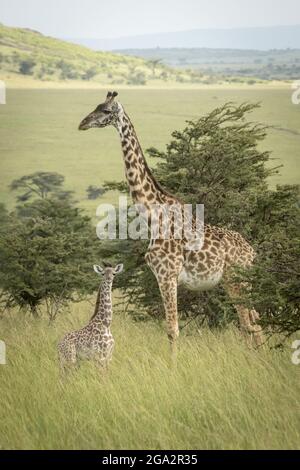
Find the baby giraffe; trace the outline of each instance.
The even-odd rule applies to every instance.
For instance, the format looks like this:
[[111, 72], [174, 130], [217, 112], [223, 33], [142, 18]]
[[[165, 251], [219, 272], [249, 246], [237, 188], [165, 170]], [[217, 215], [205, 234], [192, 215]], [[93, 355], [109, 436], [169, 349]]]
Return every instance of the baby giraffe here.
[[79, 330], [67, 334], [59, 344], [58, 349], [61, 370], [64, 371], [68, 365], [75, 365], [80, 358], [94, 359], [101, 368], [107, 367], [111, 359], [114, 345], [114, 340], [110, 329], [112, 320], [112, 300], [111, 296], [113, 280], [115, 275], [121, 273], [123, 269], [123, 264], [118, 264], [115, 268], [110, 265], [105, 264], [103, 268], [97, 265], [94, 265], [95, 272], [103, 277], [102, 283], [100, 284], [94, 313], [88, 325]]

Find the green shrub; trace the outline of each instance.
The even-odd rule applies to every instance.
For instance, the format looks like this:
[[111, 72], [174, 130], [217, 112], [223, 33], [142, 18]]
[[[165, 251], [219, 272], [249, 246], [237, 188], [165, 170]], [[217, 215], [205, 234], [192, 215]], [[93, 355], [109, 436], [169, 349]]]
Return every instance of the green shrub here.
[[22, 60], [20, 61], [19, 68], [19, 72], [24, 75], [33, 75], [33, 70], [36, 64], [36, 63], [33, 59], [29, 58], [30, 59]]
[[97, 252], [99, 245], [94, 229], [89, 218], [77, 207], [70, 194], [62, 188], [63, 176], [55, 174], [42, 173], [26, 176], [14, 182], [11, 187], [15, 190], [26, 187], [27, 191], [19, 196], [16, 210], [8, 215], [1, 206], [0, 211], [5, 215], [5, 223], [1, 224], [0, 239], [0, 286], [2, 293], [1, 302], [4, 307], [18, 306], [22, 311], [30, 311], [34, 317], [38, 317], [42, 306], [45, 306], [50, 320], [54, 320], [58, 312], [70, 302], [81, 300], [94, 291], [97, 281], [92, 271], [92, 265], [98, 259]]

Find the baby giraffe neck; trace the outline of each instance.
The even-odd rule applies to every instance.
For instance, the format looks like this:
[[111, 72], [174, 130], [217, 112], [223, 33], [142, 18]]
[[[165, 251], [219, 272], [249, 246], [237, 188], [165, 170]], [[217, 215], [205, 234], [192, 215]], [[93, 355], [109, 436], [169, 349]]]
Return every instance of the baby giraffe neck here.
[[106, 326], [110, 326], [112, 319], [112, 298], [111, 294], [112, 290], [112, 281], [104, 279], [101, 284], [99, 288], [94, 314], [91, 320], [94, 322], [100, 322]]

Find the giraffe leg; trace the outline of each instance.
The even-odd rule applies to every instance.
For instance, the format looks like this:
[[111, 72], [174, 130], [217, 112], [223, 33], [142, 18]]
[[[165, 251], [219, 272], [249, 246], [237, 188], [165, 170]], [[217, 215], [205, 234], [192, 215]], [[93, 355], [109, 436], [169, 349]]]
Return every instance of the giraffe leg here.
[[254, 342], [256, 347], [259, 347], [263, 345], [265, 340], [262, 328], [261, 326], [256, 323], [258, 322], [260, 318], [259, 314], [256, 310], [252, 309], [251, 311], [250, 309], [250, 319], [252, 324], [255, 329], [253, 333]]
[[177, 308], [177, 280], [174, 276], [173, 278], [159, 282], [159, 286], [164, 306], [166, 318], [167, 330], [168, 337], [171, 343], [174, 343], [179, 335], [178, 319]]
[[171, 355], [173, 364], [177, 363], [176, 362], [177, 349], [176, 342], [179, 335], [177, 303], [177, 283], [178, 275], [182, 268], [183, 260], [182, 256], [178, 256], [172, 263], [168, 258], [168, 253], [158, 249], [153, 248], [147, 252], [145, 259], [148, 265], [156, 277], [160, 291], [164, 306], [168, 339], [171, 347]]
[[97, 354], [94, 358], [95, 363], [98, 370], [100, 380], [105, 380], [108, 378], [109, 372], [109, 360], [100, 353], [101, 354]]
[[179, 335], [178, 319], [177, 310], [177, 277], [173, 274], [168, 277], [159, 275], [154, 266], [150, 264], [149, 259], [147, 259], [148, 264], [155, 275], [158, 282], [159, 287], [164, 306], [167, 328], [167, 333], [169, 340], [172, 345], [176, 340]]
[[[254, 309], [250, 310], [242, 305], [240, 304], [234, 304], [237, 311], [242, 332], [246, 339], [247, 343], [250, 347], [260, 347], [264, 342], [264, 337], [261, 325], [256, 324], [259, 319], [259, 314]], [[241, 285], [231, 284], [227, 284], [226, 287], [229, 294], [233, 299], [238, 295], [241, 289]]]
[[146, 255], [146, 261], [156, 278], [163, 302], [165, 311], [168, 337], [171, 343], [175, 343], [175, 342], [179, 335], [177, 308], [177, 281], [178, 273], [180, 270], [173, 267], [173, 269], [167, 269], [167, 265], [162, 268], [160, 262], [162, 255], [158, 256], [155, 252], [148, 252]]
[[164, 305], [166, 320], [167, 333], [170, 344], [171, 352], [171, 356], [172, 366], [175, 367], [177, 362], [177, 339], [179, 335], [178, 319], [177, 306], [177, 277], [172, 278], [159, 282], [159, 286], [162, 298]]

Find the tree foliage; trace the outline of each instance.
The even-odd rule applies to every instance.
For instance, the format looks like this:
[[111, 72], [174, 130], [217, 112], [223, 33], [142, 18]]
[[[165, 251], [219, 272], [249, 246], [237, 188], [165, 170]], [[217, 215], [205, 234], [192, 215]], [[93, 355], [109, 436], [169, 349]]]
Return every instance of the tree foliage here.
[[17, 306], [24, 310], [29, 310], [34, 316], [38, 316], [42, 305], [46, 305], [49, 318], [53, 320], [61, 308], [70, 302], [82, 299], [88, 294], [93, 292], [96, 287], [97, 280], [93, 274], [92, 265], [98, 259], [99, 241], [89, 218], [76, 205], [71, 197], [59, 199], [58, 195], [62, 192], [63, 176], [51, 173], [40, 175], [34, 174], [22, 178], [11, 185], [13, 189], [25, 188], [31, 192], [32, 200], [19, 204], [14, 212], [6, 216], [5, 223], [1, 224], [0, 239], [0, 286], [2, 290], [2, 306]]
[[39, 197], [43, 199], [47, 198], [49, 194], [57, 198], [61, 199], [65, 199], [71, 196], [72, 192], [63, 190], [62, 187], [64, 183], [64, 177], [58, 173], [52, 172], [37, 172], [32, 174], [26, 175], [20, 178], [13, 181], [10, 186], [10, 189], [14, 191], [22, 191], [22, 193], [17, 196], [17, 201], [24, 202], [29, 200], [35, 197]]
[[104, 194], [105, 193], [105, 189], [101, 187], [97, 187], [93, 185], [90, 185], [86, 190], [88, 199], [90, 200], [94, 200], [98, 198]]
[[19, 66], [19, 72], [24, 75], [33, 75], [35, 64], [36, 66], [36, 63], [32, 58], [28, 58], [28, 59], [21, 60]]
[[260, 312], [262, 326], [270, 327], [277, 332], [288, 337], [300, 329], [300, 244], [299, 187], [286, 185], [277, 188], [277, 190], [268, 192], [265, 198], [260, 201], [261, 218], [260, 223], [261, 230], [255, 242], [258, 255], [256, 262], [252, 269], [241, 273], [243, 277], [247, 279], [252, 288], [246, 291], [244, 299], [248, 304], [253, 305]]

